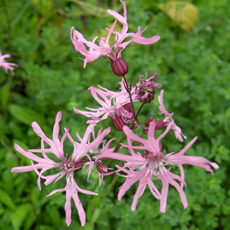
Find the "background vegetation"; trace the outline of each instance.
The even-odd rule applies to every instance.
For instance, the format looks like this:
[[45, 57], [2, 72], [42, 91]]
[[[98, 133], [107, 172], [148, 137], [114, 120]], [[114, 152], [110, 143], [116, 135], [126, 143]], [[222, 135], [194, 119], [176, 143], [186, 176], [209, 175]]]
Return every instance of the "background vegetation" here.
[[[149, 25], [143, 34], [144, 38], [159, 34], [162, 38], [156, 44], [148, 46], [132, 44], [122, 53], [129, 66], [128, 79], [132, 79], [133, 85], [138, 81], [139, 75], [156, 71], [159, 75], [156, 81], [163, 84], [165, 105], [168, 111], [174, 112], [174, 119], [188, 139], [182, 144], [169, 135], [163, 144], [167, 151], [177, 151], [195, 136], [200, 137], [187, 154], [204, 156], [211, 161], [217, 162], [220, 166], [213, 176], [201, 168], [184, 166], [187, 185], [185, 189], [189, 205], [184, 211], [178, 195], [174, 188], [170, 188], [166, 213], [162, 214], [159, 210], [159, 203], [147, 189], [140, 199], [136, 211], [132, 212], [130, 208], [133, 197], [135, 186], [118, 202], [116, 193], [124, 179], [120, 178], [105, 198], [105, 194], [113, 176], [107, 177], [100, 188], [96, 188], [100, 195], [94, 198], [79, 194], [87, 213], [87, 225], [81, 229], [76, 209], [72, 206], [72, 222], [69, 228], [66, 226], [64, 209], [65, 193], [59, 193], [47, 198], [46, 195], [55, 188], [64, 186], [64, 180], [47, 187], [43, 185], [40, 192], [37, 186], [37, 175], [33, 172], [20, 174], [9, 172], [12, 167], [30, 164], [30, 161], [16, 152], [13, 146], [15, 142], [26, 149], [39, 147], [39, 140], [30, 126], [33, 121], [37, 121], [47, 135], [51, 136], [54, 120], [58, 111], [62, 111], [61, 129], [69, 128], [73, 137], [77, 131], [82, 135], [86, 128], [86, 118], [73, 112], [73, 106], [83, 110], [86, 106], [91, 107], [98, 106], [87, 89], [91, 85], [101, 85], [111, 90], [118, 90], [120, 79], [111, 72], [109, 60], [105, 57], [88, 64], [83, 70], [83, 63], [71, 42], [69, 34], [72, 26], [81, 32], [87, 39], [91, 39], [98, 34], [102, 36], [106, 34], [104, 28], [111, 25], [113, 18], [105, 11], [110, 8], [122, 13], [122, 4], [117, 0], [71, 0], [2, 0], [0, 4], [0, 49], [3, 54], [8, 53], [12, 55], [10, 61], [18, 64], [14, 76], [0, 69], [0, 222], [0, 228], [7, 230], [26, 230], [87, 229], [137, 230], [141, 229], [180, 230], [192, 230], [229, 229], [230, 209], [230, 191], [229, 184], [230, 166], [229, 162], [230, 138], [230, 45], [230, 2], [226, 0], [213, 1], [201, 0], [193, 0], [169, 2], [165, 0], [127, 0], [129, 31], [136, 32], [139, 25], [143, 28]], [[86, 183], [86, 173], [82, 170], [78, 175], [77, 182], [81, 188], [92, 190], [97, 180], [96, 172]], [[157, 100], [144, 108], [140, 119], [144, 122], [151, 115], [158, 112], [158, 104]], [[100, 127], [112, 126], [111, 119], [98, 123]], [[121, 134], [112, 128], [110, 136], [119, 138]]]

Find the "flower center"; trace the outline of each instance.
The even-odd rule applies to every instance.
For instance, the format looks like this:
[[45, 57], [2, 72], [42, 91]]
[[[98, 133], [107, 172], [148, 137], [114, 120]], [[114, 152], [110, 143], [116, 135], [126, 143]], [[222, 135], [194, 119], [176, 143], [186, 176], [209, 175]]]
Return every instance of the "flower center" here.
[[83, 161], [81, 160], [79, 160], [76, 162], [70, 160], [66, 160], [62, 163], [61, 163], [60, 167], [62, 170], [66, 170], [68, 172], [74, 171], [78, 171], [82, 169], [83, 167]]
[[155, 170], [164, 164], [162, 163], [165, 162], [167, 163], [163, 154], [162, 153], [158, 153], [157, 155], [152, 154], [151, 152], [148, 152], [144, 154], [143, 157], [147, 159], [146, 163], [146, 167], [147, 167], [151, 168]]

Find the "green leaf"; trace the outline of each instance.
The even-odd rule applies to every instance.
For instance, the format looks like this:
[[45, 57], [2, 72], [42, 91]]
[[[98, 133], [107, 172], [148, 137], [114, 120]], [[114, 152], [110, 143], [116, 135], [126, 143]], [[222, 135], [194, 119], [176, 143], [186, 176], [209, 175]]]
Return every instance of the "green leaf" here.
[[17, 207], [13, 215], [12, 214], [12, 219], [11, 219], [13, 227], [15, 228], [13, 229], [20, 229], [21, 226], [25, 218], [29, 212], [32, 212], [32, 205], [27, 203], [28, 204], [23, 204], [19, 206], [17, 206]]
[[34, 211], [33, 213], [32, 211], [28, 213], [27, 218], [26, 218], [24, 223], [23, 226], [25, 230], [30, 230], [31, 228], [31, 227], [35, 221], [36, 219], [36, 214], [35, 216]]
[[54, 206], [51, 206], [47, 208], [48, 210], [48, 212], [51, 218], [52, 224], [58, 229], [60, 226], [60, 219], [61, 219], [60, 215], [58, 211], [58, 208]]
[[98, 216], [97, 220], [98, 220], [102, 217], [113, 208], [113, 204], [110, 204], [108, 205], [102, 209], [99, 215]]
[[13, 201], [9, 195], [4, 191], [0, 189], [0, 202], [1, 202], [11, 209], [15, 210], [16, 207]]
[[2, 108], [4, 109], [5, 106], [9, 96], [10, 90], [10, 85], [8, 83], [4, 84], [1, 88], [0, 93], [0, 99]]
[[94, 223], [95, 223], [99, 216], [101, 211], [101, 209], [97, 208], [95, 208], [94, 211], [91, 222]]
[[45, 121], [44, 117], [39, 114], [39, 113], [35, 111], [30, 109], [30, 108], [19, 106], [14, 104], [10, 104], [9, 106], [9, 110], [12, 116], [14, 117], [21, 122], [28, 125], [32, 125], [30, 124], [35, 121], [40, 125], [44, 124], [45, 122]]

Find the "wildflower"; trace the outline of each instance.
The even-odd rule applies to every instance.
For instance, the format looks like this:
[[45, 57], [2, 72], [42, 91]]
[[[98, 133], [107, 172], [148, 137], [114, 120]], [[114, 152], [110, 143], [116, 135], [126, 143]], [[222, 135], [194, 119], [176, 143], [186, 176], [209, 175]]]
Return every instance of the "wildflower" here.
[[[150, 123], [148, 133], [148, 140], [143, 139], [132, 132], [126, 125], [123, 129], [127, 137], [128, 146], [124, 145], [122, 146], [129, 149], [131, 156], [118, 153], [105, 153], [102, 157], [115, 159], [125, 161], [124, 167], [117, 166], [118, 170], [127, 174], [128, 175], [118, 174], [127, 178], [124, 183], [120, 188], [118, 195], [118, 199], [120, 200], [129, 188], [139, 180], [139, 184], [134, 197], [131, 208], [134, 212], [139, 198], [143, 193], [147, 185], [148, 185], [151, 192], [155, 198], [160, 199], [160, 211], [165, 213], [166, 209], [167, 199], [169, 184], [175, 187], [179, 194], [184, 208], [187, 208], [187, 200], [182, 187], [186, 184], [184, 180], [184, 175], [183, 164], [188, 164], [201, 167], [210, 172], [213, 173], [212, 169], [208, 164], [215, 168], [219, 167], [216, 163], [210, 162], [206, 159], [202, 157], [192, 156], [185, 156], [184, 154], [192, 144], [196, 141], [197, 137], [193, 138], [182, 150], [175, 154], [172, 152], [166, 155], [162, 151], [161, 140], [170, 130], [174, 122], [170, 121], [165, 131], [161, 135], [154, 139], [154, 133], [156, 124], [154, 121]], [[170, 171], [170, 165], [174, 165], [178, 166], [181, 174], [181, 176], [175, 174]], [[161, 180], [162, 184], [161, 192], [160, 193], [152, 181], [157, 179]], [[139, 152], [135, 153], [134, 149], [145, 150], [143, 155]], [[132, 145], [132, 141], [139, 142], [138, 146]], [[176, 180], [180, 181], [180, 185], [175, 181]]]
[[[159, 109], [161, 113], [159, 114], [163, 114], [165, 115], [165, 119], [164, 117], [163, 121], [166, 125], [169, 124], [170, 121], [173, 120], [172, 117], [174, 113], [168, 113], [168, 112], [165, 108], [163, 102], [163, 96], [164, 90], [161, 90], [160, 95], [158, 97], [159, 105], [160, 103]], [[171, 126], [171, 129], [175, 130], [174, 131], [175, 136], [179, 141], [183, 142], [183, 136], [185, 140], [187, 137], [184, 135], [183, 134], [180, 128], [181, 127], [179, 127], [173, 122]], [[162, 124], [162, 121], [161, 122]]]
[[[116, 19], [110, 29], [107, 28], [108, 34], [106, 38], [102, 37], [99, 42], [99, 45], [95, 44], [96, 39], [97, 41], [98, 35], [92, 41], [88, 41], [84, 38], [82, 34], [76, 30], [75, 31], [73, 26], [71, 29], [70, 36], [73, 44], [74, 44], [76, 51], [80, 52], [81, 54], [85, 56], [84, 63], [84, 69], [87, 63], [93, 61], [97, 59], [101, 56], [106, 56], [110, 59], [113, 72], [119, 76], [124, 76], [128, 70], [128, 66], [125, 60], [122, 58], [121, 53], [126, 47], [129, 43], [134, 42], [145, 45], [152, 44], [158, 41], [160, 38], [158, 35], [148, 38], [141, 37], [142, 31], [140, 26], [136, 33], [128, 33], [127, 15], [126, 4], [121, 0], [123, 7], [124, 12], [123, 16], [115, 11], [111, 10], [106, 11]], [[123, 26], [122, 27], [121, 33], [114, 30], [117, 20], [121, 22]], [[115, 40], [112, 46], [109, 45], [109, 42], [111, 34], [115, 34], [116, 36]], [[123, 42], [126, 38], [131, 38], [130, 40]], [[88, 51], [85, 46], [89, 47]]]
[[6, 58], [10, 58], [10, 55], [8, 54], [2, 55], [0, 50], [0, 68], [1, 66], [4, 70], [6, 74], [8, 70], [10, 70], [12, 75], [14, 75], [13, 68], [13, 66], [17, 66], [17, 64], [13, 63], [6, 62], [4, 59]]
[[[95, 123], [108, 118], [109, 115], [112, 119], [116, 119], [116, 115], [120, 116], [119, 109], [124, 105], [131, 102], [130, 101], [129, 95], [127, 92], [124, 86], [124, 78], [120, 83], [121, 87], [121, 91], [119, 92], [114, 92], [110, 91], [107, 89], [99, 86], [102, 90], [93, 87], [89, 87], [89, 91], [90, 90], [92, 95], [95, 99], [95, 100], [102, 106], [96, 109], [86, 107], [87, 109], [92, 111], [84, 111], [74, 108], [74, 111], [79, 114], [81, 114], [87, 117], [93, 118], [93, 122], [91, 121], [87, 121], [87, 123]], [[133, 90], [131, 90], [131, 93], [133, 93]], [[135, 101], [134, 96], [133, 99]]]
[[[52, 195], [57, 192], [66, 191], [66, 201], [65, 205], [66, 221], [67, 225], [69, 226], [71, 222], [71, 198], [73, 198], [76, 208], [77, 208], [81, 224], [83, 227], [85, 224], [85, 212], [80, 201], [78, 196], [78, 192], [84, 193], [86, 194], [97, 195], [97, 193], [80, 188], [77, 184], [74, 178], [74, 173], [80, 170], [89, 162], [93, 161], [93, 158], [88, 154], [92, 153], [92, 149], [99, 146], [99, 144], [103, 142], [103, 138], [110, 132], [109, 128], [99, 133], [91, 143], [89, 138], [92, 133], [94, 128], [93, 125], [89, 125], [82, 139], [77, 133], [77, 136], [80, 142], [75, 142], [70, 135], [68, 129], [65, 129], [65, 132], [60, 141], [58, 137], [59, 133], [59, 123], [61, 119], [61, 112], [59, 112], [56, 117], [56, 118], [53, 130], [53, 140], [49, 139], [43, 132], [39, 125], [35, 122], [32, 123], [32, 127], [34, 131], [41, 139], [41, 149], [31, 149], [27, 151], [23, 150], [19, 145], [15, 144], [16, 150], [31, 160], [31, 165], [29, 166], [14, 167], [11, 171], [14, 172], [24, 172], [33, 170], [37, 173], [38, 177], [37, 183], [40, 190], [41, 190], [40, 178], [46, 179], [45, 180], [44, 184], [47, 185], [54, 181], [55, 182], [62, 178], [62, 177], [66, 176], [66, 186], [60, 189], [56, 189], [49, 194], [48, 196]], [[63, 146], [64, 142], [67, 137], [74, 147], [73, 152], [69, 157], [64, 153]], [[44, 176], [43, 173], [52, 168], [58, 169], [58, 173], [52, 175]], [[48, 157], [47, 153], [54, 155], [58, 162], [53, 160]], [[34, 154], [38, 152], [42, 153], [43, 158]], [[51, 147], [45, 148], [45, 142]], [[32, 162], [38, 162], [35, 164]]]
[[[154, 99], [155, 89], [162, 87], [162, 85], [154, 82], [154, 77], [155, 79], [158, 75], [156, 72], [153, 76], [148, 79], [144, 79], [146, 78], [142, 75], [140, 77], [139, 81], [136, 85], [134, 89], [136, 99], [140, 101], [140, 102], [149, 103]], [[153, 74], [152, 72], [151, 74]]]

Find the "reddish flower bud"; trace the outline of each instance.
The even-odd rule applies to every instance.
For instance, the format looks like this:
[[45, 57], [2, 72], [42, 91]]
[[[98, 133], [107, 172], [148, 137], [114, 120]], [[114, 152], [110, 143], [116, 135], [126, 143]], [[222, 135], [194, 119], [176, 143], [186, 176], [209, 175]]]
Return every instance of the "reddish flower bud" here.
[[112, 118], [113, 123], [115, 128], [119, 131], [123, 131], [123, 126], [126, 126], [126, 124], [120, 115], [115, 115], [115, 118]]
[[[167, 124], [168, 123], [163, 121], [163, 120], [159, 120], [155, 122], [155, 130], [159, 130], [166, 126]], [[151, 122], [154, 122], [154, 115], [152, 116], [150, 116], [145, 123], [146, 128], [143, 129], [143, 133], [146, 134], [148, 133], [148, 128]]]
[[118, 76], [125, 76], [125, 75], [128, 71], [128, 65], [126, 61], [120, 56], [120, 57], [114, 60], [110, 58], [111, 66], [113, 73]]
[[149, 117], [145, 123], [145, 126], [148, 127], [149, 127], [150, 122], [154, 121], [154, 115], [153, 115]]
[[107, 167], [104, 163], [100, 162], [97, 162], [96, 169], [97, 167], [98, 172], [104, 174], [102, 173], [107, 173], [108, 172], [108, 168]]
[[156, 121], [155, 131], [156, 130], [162, 129], [166, 124], [167, 126], [167, 122], [164, 122], [163, 120], [160, 120]]
[[[133, 114], [128, 112], [127, 110], [122, 107], [120, 107], [118, 111], [112, 116], [109, 117], [111, 117], [115, 128], [119, 131], [123, 131], [123, 127], [125, 126], [129, 126], [129, 125], [131, 122], [133, 118]], [[133, 126], [130, 128], [134, 130], [137, 126], [136, 122], [134, 122]]]
[[132, 112], [131, 103], [128, 103], [124, 105], [124, 107], [128, 112]]

